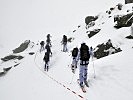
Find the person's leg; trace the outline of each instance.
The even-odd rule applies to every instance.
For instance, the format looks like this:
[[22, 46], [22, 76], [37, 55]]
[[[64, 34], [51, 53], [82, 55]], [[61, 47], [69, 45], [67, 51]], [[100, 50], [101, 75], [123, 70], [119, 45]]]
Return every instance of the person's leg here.
[[87, 73], [88, 69], [88, 65], [85, 65], [84, 70], [84, 82], [87, 87], [89, 87], [87, 80], [87, 76], [88, 72]]
[[75, 57], [75, 70], [77, 67], [77, 62]]
[[47, 72], [49, 68], [49, 62], [47, 62]]
[[84, 68], [84, 81], [88, 80], [87, 79], [87, 77], [88, 71], [87, 73], [88, 69], [88, 65], [85, 65]]
[[63, 52], [67, 52], [67, 43], [64, 43], [63, 46]]
[[83, 76], [84, 72], [84, 66], [82, 65], [80, 65], [80, 69], [79, 72], [80, 70], [79, 74], [80, 86], [83, 86], [84, 78]]
[[75, 59], [73, 59], [72, 62], [71, 68], [73, 73], [75, 73]]
[[40, 53], [42, 50], [42, 45], [40, 48]]
[[66, 52], [66, 44], [64, 44], [64, 52]]
[[44, 69], [46, 72], [47, 63], [46, 65], [46, 61], [45, 63]]
[[43, 52], [45, 49], [43, 45], [42, 50]]
[[67, 42], [65, 45], [65, 52], [67, 52], [68, 51], [67, 46]]
[[63, 53], [65, 50], [65, 44], [63, 44]]

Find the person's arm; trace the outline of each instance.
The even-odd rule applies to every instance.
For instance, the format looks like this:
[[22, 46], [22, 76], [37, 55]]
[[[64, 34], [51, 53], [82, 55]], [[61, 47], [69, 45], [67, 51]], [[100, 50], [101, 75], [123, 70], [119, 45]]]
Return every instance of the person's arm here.
[[94, 54], [93, 49], [89, 49], [89, 53], [93, 60]]
[[80, 58], [80, 50], [78, 50], [78, 54], [76, 58], [77, 63], [78, 62]]

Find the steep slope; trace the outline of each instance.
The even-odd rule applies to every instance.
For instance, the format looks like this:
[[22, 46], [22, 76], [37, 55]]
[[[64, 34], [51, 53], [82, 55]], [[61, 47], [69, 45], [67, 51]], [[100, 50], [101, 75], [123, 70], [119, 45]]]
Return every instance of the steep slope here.
[[[132, 68], [133, 62], [132, 63], [133, 55], [133, 46], [132, 44], [133, 40], [131, 40], [124, 38], [130, 34], [130, 27], [118, 29], [113, 28], [114, 25], [113, 18], [114, 17], [108, 18], [108, 14], [101, 13], [99, 18], [96, 23], [94, 27], [86, 29], [84, 24], [75, 31], [77, 32], [72, 32], [66, 35], [75, 39], [70, 43], [68, 43], [68, 48], [69, 52], [62, 52], [62, 46], [60, 42], [62, 37], [62, 36], [57, 37], [53, 35], [52, 42], [52, 50], [53, 54], [51, 58], [50, 64], [50, 68], [48, 72], [44, 72], [44, 63], [42, 60], [45, 52], [39, 53], [40, 46], [36, 44], [40, 42], [35, 42], [34, 47], [26, 49], [26, 50], [19, 54], [25, 56], [21, 61], [15, 60], [11, 60], [7, 62], [1, 62], [0, 66], [3, 68], [9, 66], [11, 66], [17, 63], [21, 63], [17, 66], [11, 68], [8, 73], [1, 77], [0, 78], [0, 97], [4, 100], [29, 100], [27, 99], [38, 100], [36, 99], [43, 100], [45, 99], [50, 100], [57, 100], [55, 99], [64, 100], [75, 100], [79, 99], [91, 100], [89, 99], [96, 100], [127, 100], [125, 99], [132, 100], [133, 98], [132, 94], [133, 92], [133, 86], [132, 88], [133, 80], [133, 66]], [[88, 69], [88, 79], [90, 87], [86, 88], [87, 92], [86, 94], [82, 92], [78, 85], [76, 80], [78, 79], [79, 75], [79, 65], [75, 74], [72, 73], [70, 67], [72, 59], [71, 56], [71, 51], [73, 47], [77, 46], [79, 47], [81, 42], [85, 41], [89, 46], [95, 47], [99, 44], [106, 42], [110, 38], [113, 42], [113, 43], [122, 49], [122, 52], [117, 53], [94, 61], [90, 58], [90, 63]], [[101, 28], [101, 31], [97, 34], [90, 38], [87, 37], [86, 31], [93, 29], [96, 27]], [[34, 52], [35, 54], [29, 56], [29, 52]], [[119, 13], [119, 11], [115, 10], [115, 14]], [[94, 78], [94, 69], [95, 71], [96, 78]], [[124, 9], [121, 13], [125, 11]]]

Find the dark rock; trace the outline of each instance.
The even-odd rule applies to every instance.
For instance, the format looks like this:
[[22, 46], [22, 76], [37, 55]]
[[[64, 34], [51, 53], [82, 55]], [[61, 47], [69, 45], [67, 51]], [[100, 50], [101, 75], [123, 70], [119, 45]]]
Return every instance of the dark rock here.
[[112, 54], [119, 53], [117, 52], [123, 51], [119, 48], [115, 48], [112, 44], [110, 38], [107, 43], [103, 43], [98, 45], [94, 50], [94, 57], [98, 59], [109, 55]]
[[118, 6], [118, 10], [122, 10], [122, 6], [124, 6], [120, 3], [116, 6]]
[[75, 30], [73, 30], [73, 33], [77, 31]]
[[130, 10], [127, 10], [128, 13]]
[[78, 28], [82, 27], [80, 26], [79, 24]]
[[113, 8], [110, 8], [111, 11], [115, 9], [116, 8], [111, 7]]
[[111, 11], [108, 11], [108, 14], [111, 14]]
[[125, 0], [125, 4], [132, 3], [133, 3], [133, 0]]
[[[101, 29], [95, 29], [93, 31], [89, 31], [85, 32], [90, 34], [88, 34], [89, 39], [90, 38], [99, 32]], [[90, 32], [91, 33], [89, 33], [89, 32]]]
[[85, 22], [87, 26], [89, 23], [98, 19], [98, 16], [88, 16], [85, 18]]
[[133, 13], [129, 13], [131, 14], [123, 15], [118, 15], [114, 17], [114, 22], [116, 22], [116, 23], [114, 27], [118, 29], [124, 27], [130, 27], [132, 25], [133, 21]]
[[27, 49], [30, 42], [30, 40], [26, 40], [26, 41], [19, 46], [19, 47], [14, 50], [13, 49], [13, 53], [18, 53], [22, 52], [26, 49]]
[[5, 73], [5, 72], [0, 72], [0, 77], [6, 74]]
[[0, 72], [0, 77], [5, 76], [3, 75], [7, 75], [5, 74], [13, 67], [9, 67], [7, 68], [3, 68], [3, 70], [4, 71]]
[[6, 71], [6, 72], [10, 70], [12, 67], [7, 67], [9, 68], [3, 68], [4, 72]]
[[3, 58], [0, 59], [3, 61], [7, 61], [16, 59], [20, 60], [24, 58], [23, 56], [10, 55], [8, 56], [7, 56]]
[[29, 55], [31, 55], [36, 54], [34, 52], [30, 52]]
[[129, 39], [133, 39], [133, 36], [130, 35], [125, 38]]
[[18, 66], [20, 63], [16, 64], [15, 63], [14, 67]]
[[69, 42], [73, 42], [71, 41], [75, 39], [71, 37], [70, 38], [69, 37], [67, 41]]

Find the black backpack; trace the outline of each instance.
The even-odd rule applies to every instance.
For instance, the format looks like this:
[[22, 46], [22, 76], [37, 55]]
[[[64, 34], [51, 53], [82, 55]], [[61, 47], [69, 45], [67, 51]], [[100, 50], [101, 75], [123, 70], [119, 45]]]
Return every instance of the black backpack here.
[[90, 57], [89, 51], [89, 47], [85, 44], [81, 44], [80, 53], [80, 60], [84, 61], [88, 61]]
[[73, 57], [77, 57], [78, 53], [78, 48], [77, 47], [73, 49], [72, 54]]

